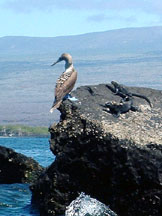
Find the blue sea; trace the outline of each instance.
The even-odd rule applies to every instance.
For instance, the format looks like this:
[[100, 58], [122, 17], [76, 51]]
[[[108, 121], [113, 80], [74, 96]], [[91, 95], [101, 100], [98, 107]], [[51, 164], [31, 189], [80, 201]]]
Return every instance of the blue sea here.
[[[0, 216], [40, 216], [38, 209], [31, 205], [31, 197], [32, 195], [28, 184], [0, 184]], [[50, 165], [55, 159], [55, 156], [51, 152], [49, 148], [49, 143], [48, 138], [0, 138], [0, 145], [14, 149], [17, 152], [31, 157], [37, 161], [43, 166], [46, 167]], [[65, 216], [83, 216], [87, 215], [92, 216], [118, 216], [107, 206], [95, 199], [90, 197], [91, 196], [81, 193], [67, 208], [65, 212]]]
[[[0, 184], [0, 216], [38, 216], [39, 212], [32, 206], [31, 205], [31, 192], [29, 189], [29, 185], [27, 184]], [[52, 153], [49, 148], [49, 143], [48, 138], [0, 138], [0, 145], [14, 149], [16, 152], [21, 153], [27, 156], [29, 156], [38, 161], [40, 165], [46, 167], [52, 163], [55, 159], [54, 155]]]

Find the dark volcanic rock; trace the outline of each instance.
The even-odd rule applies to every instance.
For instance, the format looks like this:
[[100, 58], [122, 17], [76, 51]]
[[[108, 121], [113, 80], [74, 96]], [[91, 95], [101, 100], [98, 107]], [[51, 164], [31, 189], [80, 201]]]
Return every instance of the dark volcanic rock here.
[[38, 163], [31, 158], [27, 157], [26, 156], [19, 153], [17, 153], [13, 150], [12, 149], [1, 146], [0, 147], [0, 183], [6, 184], [15, 183], [31, 183], [35, 181], [43, 170], [44, 170]]
[[31, 188], [33, 193], [33, 202], [38, 202], [42, 215], [53, 215], [64, 212], [69, 203], [77, 197], [79, 192], [84, 192], [104, 203], [110, 206], [111, 209], [121, 216], [133, 216], [138, 215], [141, 216], [152, 215], [162, 216], [162, 117], [162, 91], [143, 88], [129, 87], [129, 91], [142, 94], [148, 97], [154, 106], [151, 109], [145, 100], [138, 98], [134, 98], [134, 105], [140, 108], [141, 112], [134, 112], [130, 111], [126, 114], [122, 114], [119, 118], [115, 118], [113, 115], [103, 111], [102, 105], [109, 101], [120, 102], [120, 97], [115, 95], [103, 84], [96, 86], [87, 86], [79, 88], [72, 94], [80, 100], [74, 103], [67, 100], [60, 106], [61, 118], [60, 123], [50, 126], [51, 138], [51, 150], [56, 156], [56, 160], [46, 171]]

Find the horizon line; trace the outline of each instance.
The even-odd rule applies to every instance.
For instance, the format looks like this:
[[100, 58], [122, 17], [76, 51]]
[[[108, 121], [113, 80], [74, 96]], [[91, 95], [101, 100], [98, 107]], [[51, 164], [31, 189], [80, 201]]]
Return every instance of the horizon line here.
[[151, 26], [135, 27], [129, 27], [117, 28], [108, 30], [100, 31], [89, 32], [78, 34], [61, 35], [53, 36], [35, 36], [19, 35], [12, 35], [0, 36], [0, 38], [11, 37], [21, 37], [36, 38], [50, 38], [65, 37], [80, 36], [88, 34], [101, 33], [114, 31], [123, 30], [130, 29], [134, 29], [149, 28], [157, 28], [162, 27], [162, 25], [157, 25], [159, 26]]

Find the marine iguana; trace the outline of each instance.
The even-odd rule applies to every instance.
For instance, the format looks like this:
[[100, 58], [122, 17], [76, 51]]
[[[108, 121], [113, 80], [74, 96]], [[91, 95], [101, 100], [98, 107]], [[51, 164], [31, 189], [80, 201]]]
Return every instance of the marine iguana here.
[[141, 98], [146, 100], [150, 106], [151, 108], [152, 106], [152, 105], [150, 101], [146, 96], [134, 93], [129, 92], [125, 87], [121, 85], [114, 81], [111, 82], [111, 83], [114, 87], [114, 88], [108, 85], [106, 85], [114, 94], [118, 95], [124, 99], [124, 98], [128, 96], [128, 97], [132, 97], [133, 96]]
[[129, 110], [134, 111], [139, 111], [139, 109], [137, 107], [133, 106], [133, 98], [131, 97], [126, 96], [125, 98], [121, 100], [119, 104], [118, 104], [115, 102], [108, 102], [103, 106], [110, 109], [109, 110], [105, 109], [102, 109], [105, 111], [113, 114], [113, 116], [118, 118], [120, 115], [120, 114], [128, 112]]

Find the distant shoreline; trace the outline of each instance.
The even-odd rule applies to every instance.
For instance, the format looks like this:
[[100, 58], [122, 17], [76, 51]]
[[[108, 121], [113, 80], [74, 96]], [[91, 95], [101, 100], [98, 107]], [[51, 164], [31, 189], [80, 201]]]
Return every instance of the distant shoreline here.
[[23, 137], [37, 137], [41, 138], [45, 137], [49, 137], [48, 127], [38, 127], [22, 125], [0, 125], [0, 138], [6, 138]]

